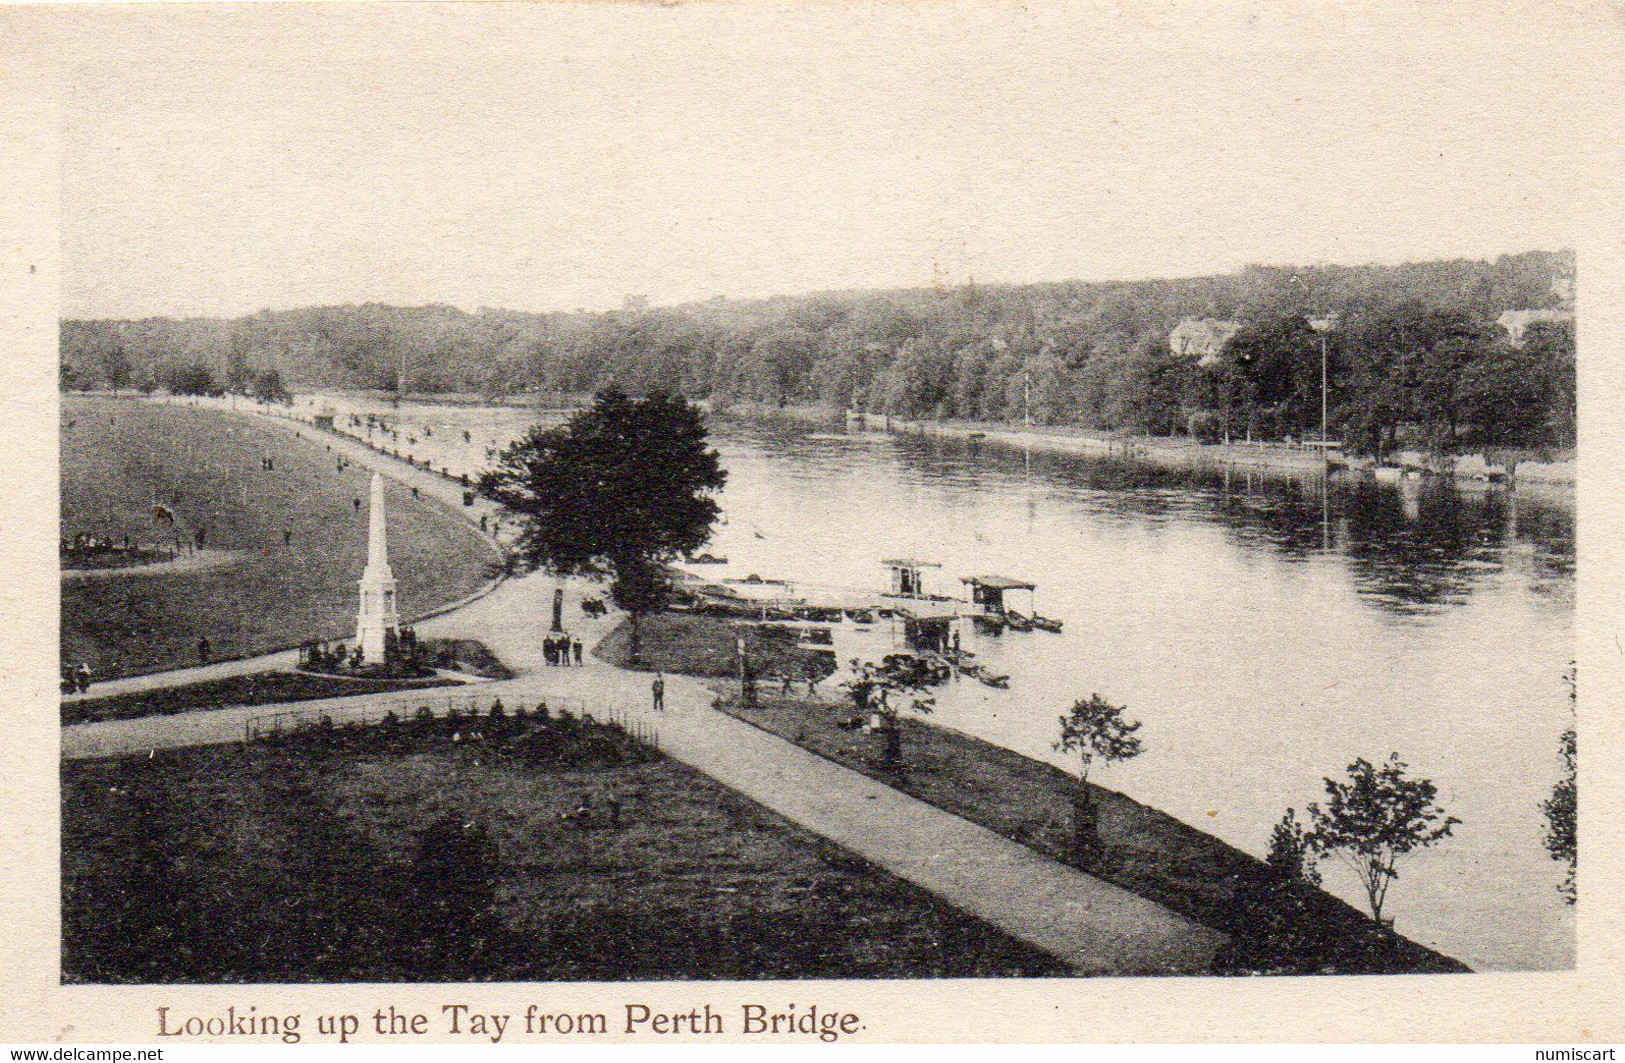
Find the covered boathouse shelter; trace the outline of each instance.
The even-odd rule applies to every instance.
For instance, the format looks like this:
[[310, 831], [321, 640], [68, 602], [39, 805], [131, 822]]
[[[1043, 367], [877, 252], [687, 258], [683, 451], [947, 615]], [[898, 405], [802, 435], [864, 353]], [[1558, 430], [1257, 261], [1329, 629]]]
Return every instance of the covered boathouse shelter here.
[[888, 594], [903, 597], [925, 597], [921, 570], [925, 568], [940, 568], [940, 563], [909, 558], [884, 560], [881, 564], [889, 570], [890, 576]]
[[969, 587], [972, 615], [1003, 619], [1009, 614], [1004, 597], [1007, 591], [1017, 590], [1035, 592], [1036, 585], [1027, 581], [996, 575], [976, 575], [964, 577], [960, 581]]

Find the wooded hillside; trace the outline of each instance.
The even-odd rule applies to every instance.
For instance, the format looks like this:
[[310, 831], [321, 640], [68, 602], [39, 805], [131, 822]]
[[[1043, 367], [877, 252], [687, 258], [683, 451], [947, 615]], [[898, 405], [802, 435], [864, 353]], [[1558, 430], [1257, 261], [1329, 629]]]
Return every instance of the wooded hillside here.
[[[1251, 267], [1232, 275], [1118, 283], [975, 284], [951, 289], [839, 292], [592, 313], [466, 312], [446, 306], [399, 308], [375, 304], [265, 312], [238, 319], [68, 320], [61, 324], [65, 387], [156, 387], [203, 368], [223, 387], [248, 391], [272, 369], [294, 390], [349, 387], [509, 395], [530, 392], [582, 393], [613, 382], [630, 391], [676, 390], [691, 398], [782, 404], [818, 402], [906, 416], [1032, 421], [1143, 433], [1276, 438], [1319, 434], [1321, 341], [1305, 318], [1336, 313], [1338, 324], [1327, 335], [1332, 430], [1358, 449], [1382, 449], [1410, 441], [1447, 451], [1467, 446], [1565, 447], [1574, 441], [1574, 339], [1572, 322], [1535, 322], [1516, 345], [1496, 320], [1505, 311], [1562, 307], [1575, 272], [1572, 252], [1531, 252], [1487, 261], [1452, 260], [1387, 267]], [[1241, 326], [1213, 358], [1174, 354], [1169, 333], [1186, 319], [1213, 319]]]

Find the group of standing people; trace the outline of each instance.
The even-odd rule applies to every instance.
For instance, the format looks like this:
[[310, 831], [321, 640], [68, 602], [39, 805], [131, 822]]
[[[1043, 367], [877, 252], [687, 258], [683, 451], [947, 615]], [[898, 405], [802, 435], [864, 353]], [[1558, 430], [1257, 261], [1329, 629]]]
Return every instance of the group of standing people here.
[[76, 666], [63, 664], [61, 671], [61, 689], [63, 694], [86, 693], [90, 687], [92, 674], [88, 664], [81, 662]]
[[544, 653], [547, 664], [554, 666], [581, 666], [583, 662], [583, 645], [579, 637], [561, 632], [548, 635], [544, 641]]

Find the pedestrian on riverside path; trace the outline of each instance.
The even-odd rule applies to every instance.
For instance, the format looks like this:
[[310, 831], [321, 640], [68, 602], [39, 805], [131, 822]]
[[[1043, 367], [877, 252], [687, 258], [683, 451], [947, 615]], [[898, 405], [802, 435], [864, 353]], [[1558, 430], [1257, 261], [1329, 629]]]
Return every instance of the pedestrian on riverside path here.
[[653, 707], [654, 711], [663, 711], [665, 686], [662, 673], [658, 672], [651, 686]]
[[75, 679], [78, 692], [82, 694], [87, 692], [91, 684], [91, 672], [89, 666], [85, 662], [81, 662], [75, 671]]
[[200, 665], [206, 665], [210, 662], [211, 648], [211, 644], [206, 635], [200, 637], [197, 644], [197, 649]]
[[581, 666], [583, 662], [583, 645], [579, 637], [572, 636], [570, 642], [570, 648], [574, 663], [577, 667]]
[[353, 498], [353, 504], [354, 510], [358, 513], [361, 506], [361, 501], [358, 495]]

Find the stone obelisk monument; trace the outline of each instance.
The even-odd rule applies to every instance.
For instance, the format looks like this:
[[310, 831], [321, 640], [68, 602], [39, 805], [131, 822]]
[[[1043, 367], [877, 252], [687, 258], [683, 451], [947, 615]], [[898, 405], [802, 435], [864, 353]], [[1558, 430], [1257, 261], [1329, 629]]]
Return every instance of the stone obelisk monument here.
[[396, 582], [388, 562], [384, 483], [381, 475], [375, 472], [371, 482], [369, 517], [369, 544], [367, 565], [359, 582], [360, 600], [356, 639], [368, 664], [383, 663], [387, 658], [386, 647], [393, 647], [399, 623], [396, 599]]

